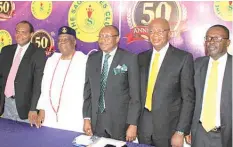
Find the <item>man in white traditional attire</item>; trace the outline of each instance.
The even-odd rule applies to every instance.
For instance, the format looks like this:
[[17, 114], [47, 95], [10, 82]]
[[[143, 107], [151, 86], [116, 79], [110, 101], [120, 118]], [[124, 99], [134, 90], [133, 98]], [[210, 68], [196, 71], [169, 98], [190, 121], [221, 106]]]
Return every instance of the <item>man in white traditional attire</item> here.
[[88, 58], [83, 53], [79, 51], [75, 51], [76, 41], [76, 32], [71, 27], [64, 26], [59, 29], [58, 34], [58, 46], [60, 53], [55, 53], [47, 60], [46, 65], [44, 70], [44, 74], [42, 82], [41, 95], [37, 105], [37, 109], [39, 110], [39, 114], [37, 122], [37, 126], [41, 128], [41, 125], [56, 128], [75, 131], [79, 132], [83, 132], [83, 119], [82, 115], [83, 95], [83, 91], [85, 79], [86, 59]]

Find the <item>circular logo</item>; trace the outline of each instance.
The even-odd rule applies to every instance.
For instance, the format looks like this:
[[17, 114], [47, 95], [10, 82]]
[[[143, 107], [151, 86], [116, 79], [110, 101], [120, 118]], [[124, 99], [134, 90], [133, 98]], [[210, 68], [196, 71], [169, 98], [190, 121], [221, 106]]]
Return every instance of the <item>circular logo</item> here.
[[68, 16], [68, 23], [70, 27], [76, 30], [76, 35], [79, 40], [86, 42], [94, 42], [98, 40], [99, 31], [106, 25], [111, 25], [113, 20], [112, 8], [111, 7], [109, 3], [104, 1], [89, 2], [83, 1], [77, 1], [73, 2], [70, 8]]
[[220, 18], [225, 21], [232, 21], [232, 1], [215, 1], [214, 4], [214, 10], [216, 15]]
[[9, 1], [0, 1], [0, 21], [4, 21], [9, 19], [13, 17], [12, 16], [14, 15], [15, 8], [15, 4], [13, 2]]
[[47, 56], [52, 54], [55, 51], [54, 46], [54, 41], [50, 34], [44, 30], [40, 29], [42, 30], [37, 30], [33, 35], [31, 41], [32, 43], [36, 44], [38, 48], [42, 48], [44, 49]]
[[129, 26], [131, 30], [131, 33], [127, 35], [128, 41], [126, 42], [131, 42], [137, 40], [143, 40], [143, 39], [147, 40], [148, 38], [148, 30], [147, 26], [153, 19], [158, 18], [163, 18], [169, 21], [170, 26], [173, 34], [172, 35], [175, 36], [174, 34], [177, 34], [178, 29], [180, 26], [181, 22], [186, 20], [187, 15], [185, 15], [186, 13], [186, 8], [182, 6], [182, 10], [179, 3], [174, 1], [140, 1], [136, 3], [135, 3], [133, 7], [131, 9], [127, 14], [127, 21]]
[[31, 11], [34, 17], [40, 20], [46, 19], [51, 13], [52, 11], [52, 2], [50, 1], [33, 1], [31, 4]]
[[4, 30], [0, 30], [0, 53], [1, 51], [1, 50], [4, 46], [12, 44], [12, 40], [11, 36], [8, 31]]

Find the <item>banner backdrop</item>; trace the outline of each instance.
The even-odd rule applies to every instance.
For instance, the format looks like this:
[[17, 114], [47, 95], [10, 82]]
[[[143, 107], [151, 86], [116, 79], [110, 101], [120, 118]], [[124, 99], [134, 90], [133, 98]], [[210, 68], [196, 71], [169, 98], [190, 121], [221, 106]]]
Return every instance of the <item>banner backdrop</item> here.
[[[14, 35], [15, 31], [15, 27], [17, 23], [23, 20], [27, 20], [31, 22], [35, 29], [35, 33], [31, 41], [44, 49], [49, 56], [52, 52], [57, 50], [56, 43], [57, 37], [57, 32], [60, 27], [66, 25], [75, 29], [77, 33], [77, 50], [80, 50], [86, 54], [93, 50], [98, 49], [97, 37], [100, 30], [103, 26], [112, 24], [118, 27], [120, 31], [121, 38], [119, 46], [126, 49], [131, 52], [136, 53], [142, 52], [151, 48], [150, 44], [148, 42], [147, 26], [150, 21], [157, 17], [162, 17], [168, 19], [171, 26], [172, 34], [171, 44], [181, 49], [191, 52], [195, 58], [204, 55], [205, 51], [203, 46], [204, 38], [207, 28], [216, 24], [222, 24], [229, 28], [232, 37], [232, 1], [217, 1], [213, 2], [209, 1], [199, 2], [192, 2], [188, 1], [184, 2], [168, 1], [85, 1], [65, 2], [43, 1], [42, 2], [36, 1], [28, 2], [0, 1], [0, 51], [3, 46], [14, 43], [15, 43]], [[228, 50], [232, 53], [232, 45]]]

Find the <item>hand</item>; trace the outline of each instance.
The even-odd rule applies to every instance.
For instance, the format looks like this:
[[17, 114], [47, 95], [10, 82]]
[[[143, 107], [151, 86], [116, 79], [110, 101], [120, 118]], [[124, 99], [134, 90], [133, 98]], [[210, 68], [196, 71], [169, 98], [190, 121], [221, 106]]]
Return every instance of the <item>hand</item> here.
[[172, 147], [183, 147], [184, 141], [184, 135], [180, 134], [178, 134], [177, 132], [172, 136], [171, 143]]
[[93, 135], [92, 131], [91, 122], [89, 119], [84, 119], [84, 125], [83, 129], [86, 135], [91, 136]]
[[37, 111], [29, 111], [28, 115], [28, 119], [32, 128], [33, 124], [36, 124], [37, 116]]
[[191, 134], [186, 136], [185, 135], [185, 140], [187, 144], [191, 145]]
[[36, 127], [39, 128], [41, 127], [43, 122], [44, 122], [45, 116], [45, 111], [44, 110], [40, 110], [38, 115], [36, 123]]
[[126, 133], [126, 141], [129, 141], [130, 142], [136, 139], [137, 133], [137, 126], [133, 125], [129, 125], [129, 126]]

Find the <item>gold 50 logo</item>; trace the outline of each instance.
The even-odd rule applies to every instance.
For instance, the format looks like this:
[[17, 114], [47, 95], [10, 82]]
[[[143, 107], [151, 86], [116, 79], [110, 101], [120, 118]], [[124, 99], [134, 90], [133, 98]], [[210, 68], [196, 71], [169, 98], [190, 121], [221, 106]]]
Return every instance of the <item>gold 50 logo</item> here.
[[52, 54], [55, 50], [54, 47], [54, 42], [53, 38], [49, 35], [49, 33], [44, 30], [41, 29], [41, 30], [36, 31], [33, 36], [31, 40], [32, 43], [36, 44], [38, 48], [42, 48], [44, 49], [47, 56]]
[[1, 51], [1, 50], [4, 46], [12, 44], [12, 40], [11, 36], [8, 31], [4, 30], [0, 30], [0, 53]]
[[15, 8], [15, 4], [13, 2], [9, 1], [0, 1], [0, 21], [4, 21], [10, 19], [14, 14]]
[[68, 23], [70, 27], [76, 30], [76, 35], [79, 40], [86, 42], [94, 42], [98, 40], [98, 35], [100, 30], [106, 25], [111, 25], [113, 20], [112, 17], [113, 19], [112, 9], [108, 2], [102, 1], [91, 2], [81, 1], [74, 1], [71, 6], [69, 11], [68, 18]]
[[132, 42], [136, 40], [147, 40], [148, 38], [148, 30], [147, 26], [153, 19], [161, 17], [169, 21], [170, 26], [172, 31], [176, 31], [179, 28], [181, 21], [186, 19], [187, 15], [186, 9], [183, 5], [181, 6], [178, 2], [172, 1], [142, 1], [135, 3], [135, 5], [128, 11], [127, 16], [127, 21], [131, 31], [127, 36], [127, 41], [128, 43]]

